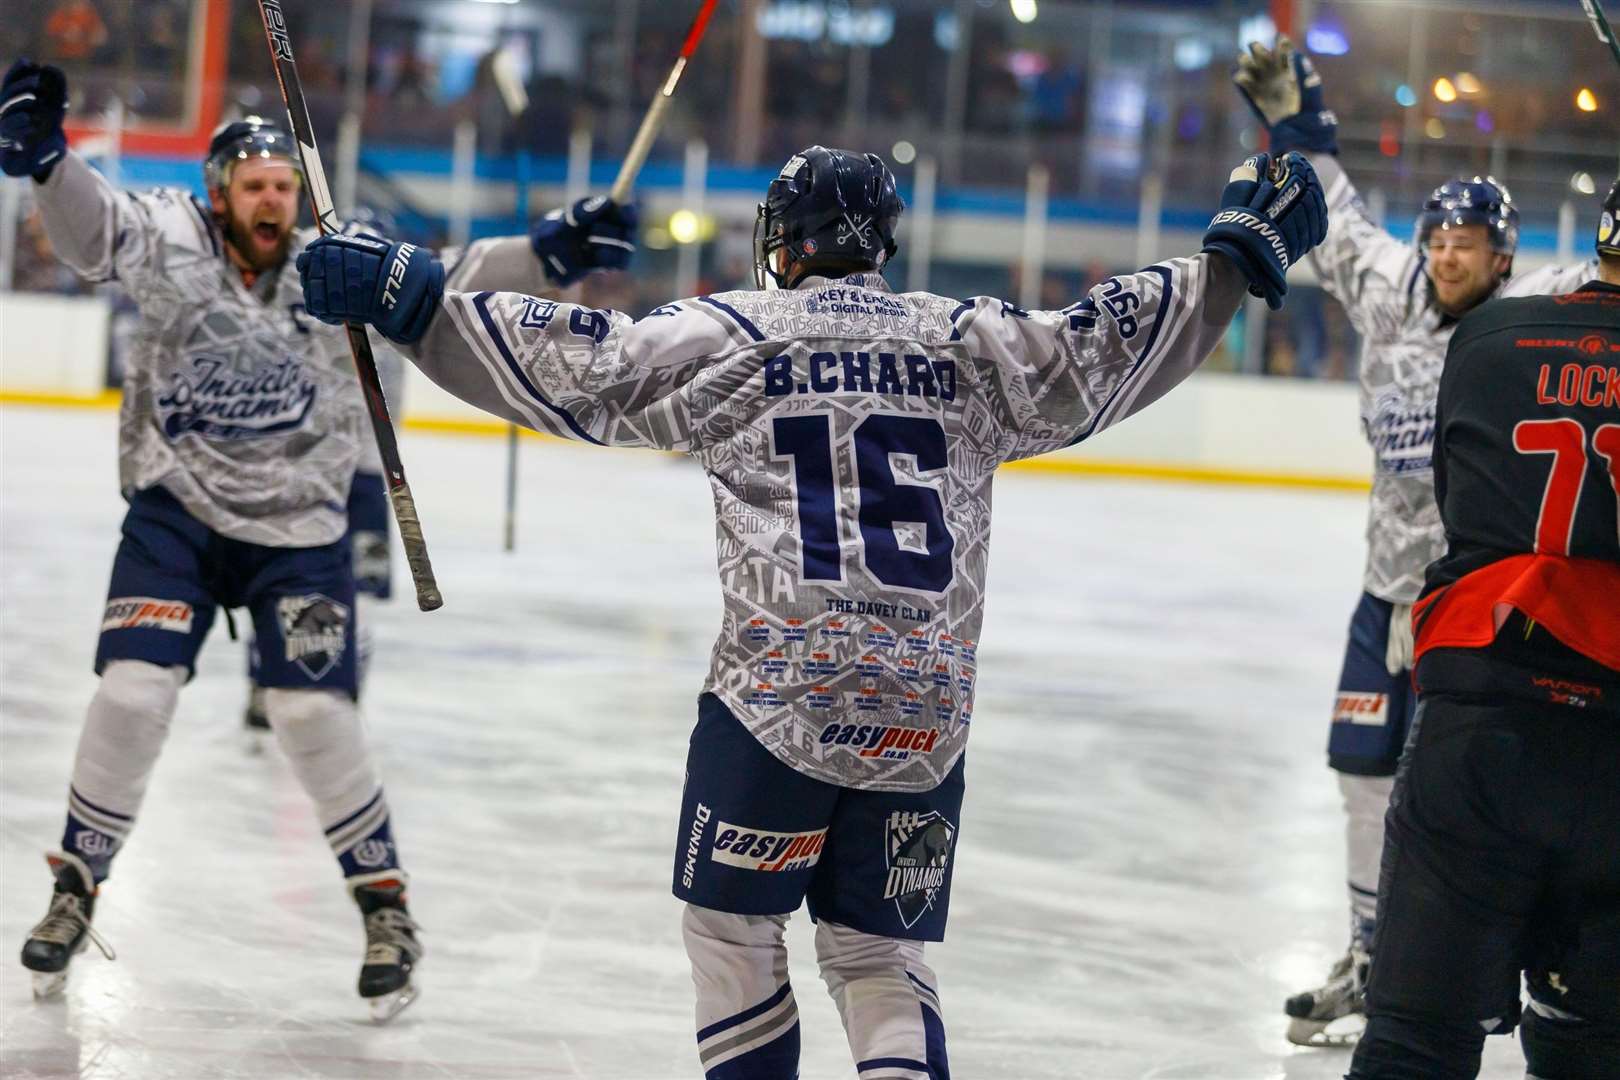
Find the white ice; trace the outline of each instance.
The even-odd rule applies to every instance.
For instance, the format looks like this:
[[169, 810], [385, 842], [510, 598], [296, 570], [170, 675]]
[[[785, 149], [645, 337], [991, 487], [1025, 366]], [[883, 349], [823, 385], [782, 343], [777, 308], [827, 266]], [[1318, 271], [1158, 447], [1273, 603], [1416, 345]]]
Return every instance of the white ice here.
[[[134, 834], [103, 891], [95, 922], [119, 957], [79, 956], [64, 1000], [36, 1004], [15, 954], [50, 894], [42, 851], [57, 844], [118, 521], [113, 415], [10, 407], [0, 410], [0, 947], [0, 1073], [9, 1078], [697, 1078], [688, 974], [669, 886], [685, 745], [719, 609], [707, 484], [693, 467], [659, 455], [524, 442], [518, 552], [500, 552], [504, 448], [498, 440], [407, 434], [403, 445], [446, 606], [425, 616], [404, 596], [380, 614], [378, 654], [365, 701], [427, 945], [421, 1000], [390, 1027], [373, 1027], [354, 991], [362, 931], [309, 807], [277, 752], [253, 759], [242, 751], [243, 651], [218, 625], [181, 707]], [[1291, 1048], [1280, 1003], [1324, 974], [1346, 936], [1341, 816], [1322, 750], [1345, 624], [1358, 592], [1364, 505], [1360, 496], [1055, 478], [1009, 472], [998, 479], [994, 555], [949, 937], [928, 951], [940, 980], [957, 1079], [1325, 1080], [1343, 1075], [1345, 1053]], [[808, 1080], [854, 1076], [836, 1013], [815, 973], [809, 922], [801, 912], [789, 929]], [[1517, 1045], [1490, 1039], [1485, 1077], [1523, 1076]]]

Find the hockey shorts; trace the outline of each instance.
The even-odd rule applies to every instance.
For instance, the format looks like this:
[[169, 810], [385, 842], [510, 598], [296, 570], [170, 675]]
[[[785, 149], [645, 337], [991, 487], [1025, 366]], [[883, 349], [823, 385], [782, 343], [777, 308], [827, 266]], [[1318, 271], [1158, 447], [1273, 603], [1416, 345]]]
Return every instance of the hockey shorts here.
[[1393, 776], [1411, 721], [1415, 700], [1409, 671], [1391, 677], [1385, 666], [1392, 603], [1364, 593], [1351, 619], [1347, 647], [1334, 707], [1328, 747], [1329, 765], [1338, 772], [1372, 776]]
[[349, 541], [352, 546], [354, 574], [357, 591], [384, 600], [391, 598], [391, 515], [386, 484], [382, 474], [359, 472], [354, 476], [347, 505], [349, 528]]
[[[1609, 687], [1583, 682], [1600, 693], [1559, 703], [1510, 697], [1501, 688], [1520, 682], [1534, 688], [1537, 672], [1487, 663], [1483, 652], [1435, 649], [1419, 664], [1424, 692], [1390, 803], [1380, 880], [1378, 924], [1368, 994], [1369, 1010], [1503, 1033], [1518, 1021], [1521, 971], [1526, 972], [1535, 1004], [1620, 1039], [1620, 706], [1620, 672]], [[1439, 676], [1478, 674], [1465, 682], [1446, 678], [1447, 691], [1429, 692], [1431, 670], [1451, 663]]]
[[964, 781], [962, 759], [938, 787], [921, 793], [866, 791], [840, 787], [800, 774], [767, 751], [715, 696], [706, 693], [699, 700], [699, 719], [691, 737], [674, 863], [673, 890], [677, 898], [699, 906], [736, 914], [763, 915], [792, 913], [806, 899], [812, 919], [826, 919], [873, 935], [924, 941], [942, 940], [946, 923]]
[[95, 665], [98, 675], [111, 660], [134, 659], [165, 666], [181, 665], [194, 674], [196, 657], [220, 607], [244, 607], [250, 610], [260, 654], [258, 685], [282, 688], [321, 688], [356, 693], [354, 586], [347, 542], [341, 541], [313, 548], [281, 548], [257, 545], [222, 537], [194, 518], [165, 490], [153, 487], [132, 496], [113, 567]]

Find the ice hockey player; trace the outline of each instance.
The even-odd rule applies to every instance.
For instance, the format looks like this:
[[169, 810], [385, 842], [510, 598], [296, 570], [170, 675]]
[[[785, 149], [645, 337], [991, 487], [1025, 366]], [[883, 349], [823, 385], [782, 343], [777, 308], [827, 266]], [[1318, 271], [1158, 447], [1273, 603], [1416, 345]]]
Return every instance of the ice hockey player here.
[[[374, 607], [392, 598], [391, 512], [382, 461], [374, 439], [361, 439], [361, 461], [351, 484], [347, 505], [348, 530], [345, 537], [351, 553], [356, 594], [356, 635], [357, 693], [363, 693], [375, 646]], [[249, 753], [261, 754], [272, 733], [264, 705], [267, 689], [258, 680], [259, 660], [258, 643], [251, 633], [247, 644], [249, 691], [243, 718]], [[370, 334], [373, 356], [389, 411], [396, 425], [404, 411], [405, 359], [379, 335]], [[344, 231], [394, 237], [400, 230], [396, 217], [384, 210], [361, 206], [350, 215]]]
[[1486, 1034], [1509, 1034], [1520, 1021], [1521, 971], [1531, 998], [1522, 1013], [1522, 1044], [1530, 1076], [1542, 1080], [1620, 1080], [1620, 444], [1620, 186], [1609, 192], [1597, 238], [1601, 276], [1570, 295], [1503, 300], [1466, 315], [1452, 337], [1439, 390], [1434, 479], [1448, 544], [1415, 608], [1418, 709], [1392, 797], [1380, 887], [1377, 955], [1367, 992], [1368, 1025], [1352, 1061], [1352, 1080], [1460, 1080], [1477, 1076]]
[[756, 223], [756, 279], [762, 288], [671, 302], [642, 319], [524, 296], [445, 290], [442, 272], [428, 253], [349, 237], [318, 240], [299, 259], [311, 315], [373, 323], [442, 387], [491, 413], [560, 436], [596, 444], [686, 451], [703, 465], [714, 491], [724, 615], [691, 741], [672, 875], [695, 984], [698, 1054], [708, 1080], [796, 1077], [800, 1034], [783, 939], [788, 916], [808, 898], [821, 969], [863, 1076], [947, 1078], [942, 1000], [923, 945], [944, 935], [952, 879], [988, 552], [991, 480], [1000, 463], [1068, 446], [1150, 405], [1193, 371], [1221, 339], [1248, 286], [1280, 305], [1286, 268], [1325, 234], [1322, 193], [1305, 159], [1252, 157], [1235, 171], [1200, 253], [1108, 280], [1063, 311], [1028, 312], [1002, 301], [891, 293], [882, 276], [903, 207], [890, 172], [878, 156], [813, 147], [793, 156], [770, 186]]
[[[65, 144], [66, 81], [59, 69], [18, 60], [0, 83], [0, 171], [31, 178], [51, 244], [67, 263], [94, 281], [117, 280], [139, 304], [141, 323], [125, 383], [120, 423], [120, 483], [129, 507], [114, 564], [95, 663], [100, 682], [86, 715], [73, 770], [61, 850], [47, 855], [56, 882], [48, 912], [25, 942], [21, 955], [42, 997], [62, 989], [71, 958], [91, 940], [112, 956], [90, 925], [99, 890], [132, 827], [183, 686], [219, 607], [248, 608], [259, 643], [268, 717], [293, 771], [308, 794], [364, 922], [367, 945], [358, 987], [377, 1018], [388, 1019], [416, 995], [412, 974], [420, 954], [386, 798], [355, 707], [354, 579], [344, 532], [345, 502], [368, 430], [344, 335], [306, 316], [292, 260], [309, 235], [295, 230], [302, 179], [286, 131], [256, 117], [224, 125], [213, 137], [204, 169], [209, 202], [175, 189], [137, 195], [116, 191]], [[476, 244], [459, 263], [454, 281], [545, 284], [527, 237]], [[611, 231], [613, 211], [571, 233], [577, 258], [622, 266], [628, 253], [622, 232], [608, 245], [590, 244], [590, 236]]]
[[1353, 1040], [1357, 1023], [1327, 1025], [1360, 1014], [1376, 914], [1377, 881], [1385, 808], [1414, 706], [1411, 690], [1411, 606], [1422, 586], [1424, 569], [1445, 550], [1431, 471], [1435, 394], [1447, 343], [1460, 317], [1494, 296], [1568, 291], [1594, 275], [1594, 263], [1546, 268], [1521, 278], [1510, 278], [1518, 237], [1518, 211], [1502, 184], [1480, 177], [1452, 179], [1432, 192], [1417, 219], [1414, 244], [1399, 241], [1370, 219], [1337, 157], [1337, 118], [1326, 108], [1320, 73], [1284, 36], [1270, 49], [1256, 43], [1238, 59], [1235, 80], [1245, 99], [1269, 130], [1273, 152], [1307, 152], [1326, 189], [1332, 225], [1326, 241], [1308, 256], [1326, 291], [1341, 303], [1363, 343], [1359, 361], [1361, 419], [1375, 456], [1363, 593], [1353, 613], [1329, 734], [1328, 761], [1336, 773], [1346, 812], [1347, 883], [1350, 905], [1350, 945], [1322, 986], [1287, 999], [1288, 1038], [1301, 1045], [1341, 1045]]

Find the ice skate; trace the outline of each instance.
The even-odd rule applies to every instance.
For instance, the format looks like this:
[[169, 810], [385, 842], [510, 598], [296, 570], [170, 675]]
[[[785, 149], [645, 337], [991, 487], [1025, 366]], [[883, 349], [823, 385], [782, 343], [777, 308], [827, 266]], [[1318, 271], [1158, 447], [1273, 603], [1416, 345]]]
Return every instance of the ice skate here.
[[243, 715], [244, 746], [250, 755], [258, 756], [264, 753], [267, 744], [271, 738], [271, 728], [265, 708], [265, 691], [263, 687], [250, 684], [250, 696]]
[[1365, 986], [1371, 955], [1353, 944], [1345, 955], [1334, 964], [1323, 986], [1291, 996], [1285, 1003], [1285, 1012], [1291, 1017], [1286, 1037], [1294, 1044], [1311, 1047], [1348, 1047], [1356, 1042], [1365, 1026]]
[[74, 954], [84, 949], [87, 940], [93, 942], [108, 960], [116, 959], [113, 949], [91, 927], [96, 891], [92, 873], [82, 860], [64, 852], [49, 852], [46, 857], [56, 880], [50, 906], [46, 915], [31, 931], [20, 954], [23, 965], [31, 971], [34, 997], [42, 1000], [60, 993], [67, 980], [69, 964]]
[[405, 900], [406, 879], [402, 871], [393, 870], [349, 878], [349, 886], [365, 920], [367, 947], [358, 982], [359, 995], [367, 1000], [373, 1020], [381, 1023], [390, 1020], [415, 1000], [419, 993], [412, 972], [424, 951], [416, 938], [419, 928], [409, 915]]

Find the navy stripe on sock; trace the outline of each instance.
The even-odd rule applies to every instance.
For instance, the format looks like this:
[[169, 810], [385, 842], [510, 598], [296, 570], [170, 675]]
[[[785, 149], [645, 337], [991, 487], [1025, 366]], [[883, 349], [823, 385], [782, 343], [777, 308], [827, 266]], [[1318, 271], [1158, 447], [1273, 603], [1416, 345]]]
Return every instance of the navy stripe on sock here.
[[697, 1032], [696, 1039], [700, 1044], [719, 1032], [738, 1025], [765, 1013], [778, 1004], [790, 993], [790, 984], [784, 983], [772, 996], [757, 1005], [702, 1029]]

